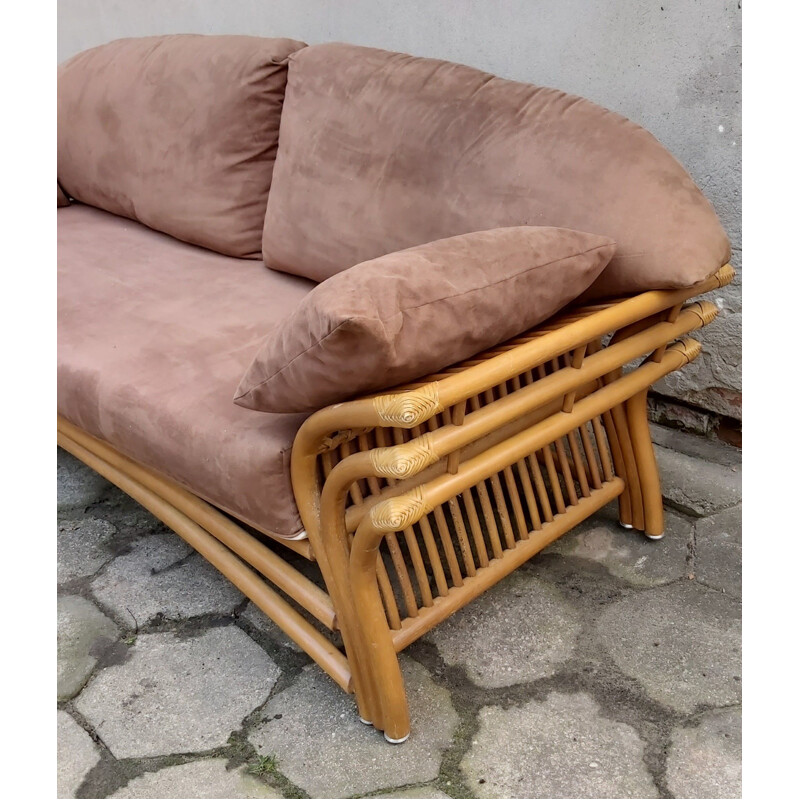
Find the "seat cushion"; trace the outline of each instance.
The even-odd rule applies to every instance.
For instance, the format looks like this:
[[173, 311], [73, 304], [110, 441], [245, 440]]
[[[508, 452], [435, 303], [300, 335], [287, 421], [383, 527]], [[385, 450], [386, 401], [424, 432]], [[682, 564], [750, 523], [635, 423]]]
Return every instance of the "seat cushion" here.
[[313, 286], [310, 281], [266, 270], [261, 262], [229, 258], [181, 242], [136, 223], [84, 205], [76, 204], [58, 210], [58, 410], [66, 419], [258, 529], [284, 536], [293, 536], [302, 528], [293, 497], [289, 473], [289, 459], [293, 438], [305, 415], [267, 414], [245, 410], [231, 401], [237, 385], [266, 333], [297, 305]]
[[260, 258], [262, 230], [275, 155], [287, 71], [286, 57], [305, 44], [294, 40], [236, 36], [171, 35], [118, 40], [80, 53], [58, 68], [58, 180], [74, 199], [134, 219], [183, 240], [234, 256]]
[[236, 402], [244, 407], [273, 412], [309, 411], [344, 400], [356, 394], [387, 388], [434, 372], [512, 338], [542, 322], [583, 292], [606, 266], [614, 252], [614, 242], [604, 237], [566, 229], [543, 227], [516, 227], [464, 234], [390, 254], [353, 267], [317, 285], [267, 337], [238, 388]]
[[710, 203], [676, 159], [648, 132], [630, 121], [587, 100], [556, 90], [502, 79], [466, 66], [353, 45], [323, 44], [305, 48], [291, 55], [277, 157], [263, 237], [264, 259], [270, 267], [321, 281], [354, 264], [405, 248], [472, 231], [523, 225], [564, 227], [606, 236], [617, 242], [617, 253], [592, 288], [592, 296], [627, 294], [649, 289], [688, 286], [712, 274], [729, 259], [729, 242]]

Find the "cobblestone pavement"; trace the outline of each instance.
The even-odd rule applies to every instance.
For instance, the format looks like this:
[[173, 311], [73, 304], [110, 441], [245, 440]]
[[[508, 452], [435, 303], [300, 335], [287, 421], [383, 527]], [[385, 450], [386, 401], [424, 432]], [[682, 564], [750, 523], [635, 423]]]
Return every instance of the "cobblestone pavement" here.
[[377, 732], [358, 723], [352, 700], [214, 569], [134, 502], [63, 451], [58, 452], [58, 796], [102, 798], [454, 797], [737, 797], [741, 795], [741, 474], [738, 450], [664, 429], [654, 430], [668, 510], [666, 539], [656, 543], [617, 526], [611, 505], [550, 546], [521, 569], [408, 649], [402, 656], [414, 728], [406, 745], [390, 747]]

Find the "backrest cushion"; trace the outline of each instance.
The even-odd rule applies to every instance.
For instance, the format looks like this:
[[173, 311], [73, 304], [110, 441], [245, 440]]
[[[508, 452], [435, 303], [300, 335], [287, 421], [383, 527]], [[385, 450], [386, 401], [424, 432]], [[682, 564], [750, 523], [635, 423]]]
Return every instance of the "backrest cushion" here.
[[58, 179], [68, 194], [82, 202], [136, 220], [173, 236], [227, 255], [260, 258], [263, 223], [276, 151], [289, 54], [305, 46], [299, 41], [241, 36], [176, 35], [118, 40], [79, 54], [58, 68]]
[[261, 411], [284, 412], [311, 411], [362, 393], [387, 388], [439, 370], [517, 335], [543, 321], [584, 291], [604, 268], [614, 253], [614, 241], [591, 234], [549, 227], [517, 227], [469, 233], [397, 252], [354, 266], [317, 285], [267, 337], [242, 380], [235, 396], [236, 404]]
[[320, 281], [359, 262], [409, 246], [475, 230], [523, 225], [568, 227], [607, 236], [617, 241], [617, 254], [591, 291], [598, 296], [691, 285], [716, 271], [729, 258], [729, 243], [712, 207], [680, 164], [652, 135], [634, 123], [587, 100], [552, 89], [501, 79], [463, 65], [343, 44], [326, 44], [305, 48], [291, 56], [278, 153], [262, 246], [267, 266]]

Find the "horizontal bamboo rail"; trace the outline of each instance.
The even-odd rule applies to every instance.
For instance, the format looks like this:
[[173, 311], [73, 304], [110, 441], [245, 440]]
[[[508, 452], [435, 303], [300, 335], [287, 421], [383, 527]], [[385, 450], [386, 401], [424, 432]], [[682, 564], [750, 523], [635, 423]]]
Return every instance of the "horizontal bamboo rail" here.
[[443, 620], [484, 592], [545, 547], [618, 496], [624, 488], [624, 482], [619, 478], [612, 478], [564, 513], [556, 515], [538, 531], [531, 532], [528, 539], [516, 542], [515, 546], [505, 551], [501, 558], [494, 559], [474, 576], [465, 578], [459, 592], [453, 592], [434, 598], [432, 606], [421, 609], [416, 617], [403, 619], [400, 630], [391, 632], [396, 651], [402, 650]]
[[402, 530], [428, 512], [470, 486], [490, 476], [599, 415], [609, 408], [624, 402], [668, 373], [685, 365], [698, 356], [702, 346], [696, 340], [686, 339], [674, 343], [667, 349], [661, 362], [648, 362], [626, 375], [594, 392], [575, 404], [571, 412], [559, 412], [526, 430], [486, 451], [478, 458], [461, 463], [457, 475], [444, 473], [421, 487], [417, 487], [407, 494], [378, 503], [371, 510], [369, 515], [377, 530]]
[[[528, 428], [560, 410], [561, 406], [561, 398], [557, 398], [496, 428], [486, 435], [459, 449], [459, 460], [473, 458], [492, 446], [521, 431]], [[350, 532], [354, 532], [363, 517], [376, 504], [382, 500], [402, 494], [406, 491], [431, 479], [447, 470], [450, 456], [447, 461], [439, 461], [421, 472], [383, 488], [379, 495], [367, 497], [361, 504], [348, 506], [345, 513], [346, 529]], [[596, 386], [588, 382], [576, 390], [576, 399], [581, 399], [595, 390]]]
[[124, 491], [174, 531], [214, 566], [265, 613], [291, 638], [299, 645], [348, 693], [352, 692], [351, 672], [345, 656], [320, 632], [222, 543], [167, 501], [131, 477], [71, 439], [64, 432], [58, 432], [58, 444]]
[[[649, 316], [703, 292], [719, 288], [729, 276], [724, 267], [717, 275], [697, 287], [684, 290], [643, 293], [577, 321], [481, 363], [463, 372], [457, 373], [439, 382], [438, 401], [442, 407], [451, 405], [465, 397], [474, 395], [511, 378], [523, 370], [588, 343], [643, 316]], [[731, 280], [733, 271], [729, 267]]]

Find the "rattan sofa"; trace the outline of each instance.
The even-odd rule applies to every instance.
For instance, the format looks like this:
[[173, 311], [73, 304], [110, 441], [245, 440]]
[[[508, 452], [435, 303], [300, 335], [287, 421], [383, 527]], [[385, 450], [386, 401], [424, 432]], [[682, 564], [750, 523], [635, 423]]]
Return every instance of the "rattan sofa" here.
[[[621, 524], [656, 540], [665, 534], [659, 477], [647, 420], [647, 388], [700, 355], [700, 344], [687, 335], [714, 320], [715, 304], [690, 300], [731, 282], [728, 242], [710, 205], [679, 164], [643, 129], [578, 97], [487, 76], [467, 67], [358, 47], [236, 37], [163, 37], [119, 42], [81, 54], [59, 70], [59, 444], [133, 497], [209, 560], [356, 700], [359, 715], [395, 744], [409, 736], [410, 723], [398, 653], [590, 515], [616, 501]], [[236, 382], [281, 310], [310, 292], [309, 270], [286, 276], [293, 262], [319, 271], [336, 258], [344, 268], [407, 247], [476, 230], [543, 225], [590, 231], [614, 238], [618, 253], [589, 290], [543, 324], [431, 374], [302, 413], [265, 413], [233, 405]], [[218, 245], [227, 184], [198, 187], [197, 166], [207, 155], [199, 138], [213, 128], [229, 139], [253, 120], [269, 143], [236, 162], [237, 180], [256, 164], [262, 184], [250, 207], [238, 195], [228, 208], [251, 213], [260, 244]], [[199, 91], [223, 104], [226, 79], [243, 91], [263, 80], [271, 84], [239, 109], [220, 108], [195, 120]], [[183, 59], [197, 65], [190, 80], [174, 66]], [[182, 77], [170, 95], [171, 67]], [[377, 151], [380, 169], [362, 166]], [[318, 567], [315, 578], [297, 560]]]

